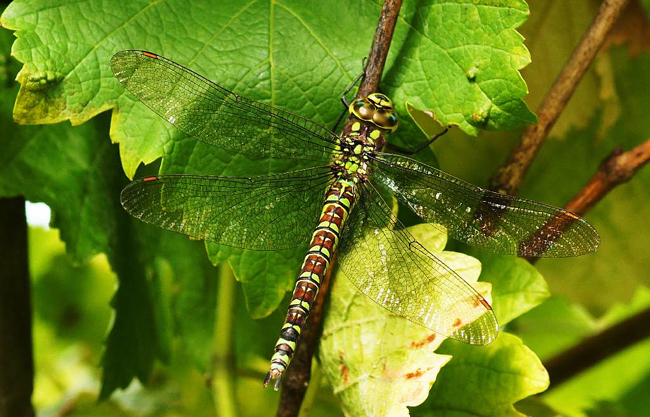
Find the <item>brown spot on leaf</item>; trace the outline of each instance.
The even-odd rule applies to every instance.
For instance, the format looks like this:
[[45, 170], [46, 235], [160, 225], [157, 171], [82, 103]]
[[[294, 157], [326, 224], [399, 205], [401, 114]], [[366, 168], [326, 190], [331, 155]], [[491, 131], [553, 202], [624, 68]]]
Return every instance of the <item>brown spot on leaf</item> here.
[[411, 379], [421, 377], [424, 373], [425, 372], [420, 369], [419, 369], [414, 372], [407, 373], [405, 376], [406, 376], [406, 379]]
[[342, 376], [344, 386], [347, 386], [349, 382], [349, 368], [345, 365], [344, 360], [344, 355], [343, 351], [339, 351], [339, 356], [340, 362], [339, 369]]
[[455, 327], [459, 327], [462, 323], [461, 319], [460, 318], [456, 318], [453, 323], [454, 328]]
[[417, 341], [411, 342], [410, 347], [414, 349], [418, 349], [423, 347], [425, 345], [434, 341], [436, 337], [436, 333], [433, 333], [426, 338], [419, 341]]

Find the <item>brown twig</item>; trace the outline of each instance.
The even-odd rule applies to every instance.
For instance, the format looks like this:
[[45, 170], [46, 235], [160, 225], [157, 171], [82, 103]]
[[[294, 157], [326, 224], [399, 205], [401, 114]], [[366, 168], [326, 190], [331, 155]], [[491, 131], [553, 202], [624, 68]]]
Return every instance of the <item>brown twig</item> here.
[[[623, 153], [620, 147], [615, 148], [606, 159], [602, 161], [597, 171], [579, 193], [570, 200], [564, 207], [567, 210], [582, 216], [587, 213], [590, 209], [615, 187], [630, 180], [638, 170], [650, 161], [650, 138], [648, 140], [627, 152]], [[553, 218], [542, 227], [535, 235], [544, 236], [548, 238], [537, 240], [533, 237], [529, 246], [536, 252], [542, 253], [553, 242], [547, 237], [552, 236], [559, 237], [573, 223], [567, 222], [567, 218]], [[527, 258], [529, 262], [535, 263], [538, 258]], [[536, 243], [548, 246], [546, 247], [535, 247]]]
[[583, 371], [590, 368], [604, 359], [610, 357], [635, 343], [650, 337], [650, 308], [624, 321], [611, 327], [596, 335], [592, 336], [570, 349], [546, 361], [544, 365], [550, 376], [550, 389], [554, 388]]
[[31, 403], [34, 373], [32, 353], [30, 284], [27, 249], [27, 227], [25, 215], [25, 200], [21, 197], [0, 200], [0, 261], [0, 334], [2, 338], [0, 345], [0, 416], [32, 417], [35, 413]]
[[584, 215], [589, 210], [616, 186], [629, 181], [640, 168], [650, 161], [650, 139], [647, 139], [645, 142], [628, 151], [623, 154], [620, 147], [615, 148], [611, 153], [601, 164], [598, 170], [585, 187], [570, 201], [565, 206], [566, 209], [580, 215]]
[[627, 4], [629, 0], [604, 0], [595, 18], [541, 104], [538, 109], [538, 123], [527, 127], [518, 144], [509, 156], [504, 166], [500, 168], [490, 181], [490, 188], [501, 193], [513, 195], [517, 193], [525, 175], [535, 156], [575, 90], [579, 82], [602, 45], [608, 32]]
[[388, 52], [391, 43], [396, 22], [402, 4], [402, 0], [386, 0], [383, 5], [377, 27], [372, 44], [365, 72], [365, 76], [362, 80], [356, 98], [365, 97], [371, 93], [379, 91], [380, 80], [382, 75]]
[[[298, 415], [309, 382], [311, 371], [311, 361], [320, 335], [322, 324], [322, 310], [328, 293], [329, 279], [333, 266], [333, 261], [321, 287], [318, 298], [310, 313], [309, 319], [301, 334], [300, 341], [297, 345], [296, 351], [283, 382], [280, 402], [277, 415], [283, 417], [294, 416]], [[369, 55], [364, 77], [363, 77], [356, 97], [364, 97], [371, 93], [379, 91], [379, 85], [392, 39], [397, 18], [402, 4], [402, 0], [386, 0], [383, 5]], [[346, 125], [352, 124], [352, 119], [348, 118]]]

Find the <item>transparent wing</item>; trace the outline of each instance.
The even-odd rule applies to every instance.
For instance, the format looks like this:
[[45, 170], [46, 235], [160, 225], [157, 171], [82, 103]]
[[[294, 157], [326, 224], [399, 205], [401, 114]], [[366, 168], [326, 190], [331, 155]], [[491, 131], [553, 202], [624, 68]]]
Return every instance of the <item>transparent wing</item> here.
[[521, 198], [500, 194], [475, 186], [439, 170], [406, 157], [389, 154], [382, 154], [377, 157], [376, 169], [372, 177], [377, 183], [392, 190], [399, 201], [408, 206], [423, 219], [430, 223], [437, 223], [447, 228], [449, 235], [455, 239], [496, 254], [509, 254], [528, 257], [565, 257], [582, 255], [596, 250], [600, 242], [600, 238], [596, 230], [582, 218], [566, 210]]
[[121, 200], [123, 207], [134, 217], [162, 228], [185, 234], [193, 238], [211, 241], [229, 246], [254, 250], [277, 250], [295, 247], [307, 242], [318, 220], [326, 190], [332, 178], [329, 167], [319, 167], [276, 175], [250, 177], [229, 177], [182, 175], [169, 175], [146, 177], [131, 183], [122, 191]]
[[149, 52], [132, 50], [118, 52], [111, 60], [111, 70], [123, 86], [157, 114], [187, 134], [203, 142], [226, 150], [258, 157], [306, 159], [327, 164], [330, 153], [337, 143], [337, 136], [328, 129], [309, 120], [280, 109], [237, 95], [173, 61]]
[[397, 219], [383, 199], [369, 182], [359, 187], [358, 198], [341, 240], [338, 263], [346, 275], [362, 293], [390, 311], [445, 336], [471, 344], [488, 344], [497, 336], [498, 326], [495, 315], [487, 302], [475, 289], [415, 240]]

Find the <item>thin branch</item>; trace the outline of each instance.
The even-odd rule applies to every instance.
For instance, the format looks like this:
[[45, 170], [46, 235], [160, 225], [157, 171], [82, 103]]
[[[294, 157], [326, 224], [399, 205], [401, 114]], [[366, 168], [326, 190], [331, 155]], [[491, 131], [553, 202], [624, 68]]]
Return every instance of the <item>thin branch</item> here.
[[27, 227], [25, 213], [25, 200], [21, 197], [0, 199], [0, 266], [0, 333], [2, 340], [0, 344], [0, 416], [34, 417], [34, 410], [31, 403], [34, 372], [32, 351], [30, 281], [29, 276], [27, 246]]
[[[579, 193], [564, 206], [565, 209], [582, 216], [586, 213], [615, 187], [630, 180], [638, 170], [650, 161], [650, 138], [648, 140], [627, 152], [623, 153], [620, 147], [615, 148], [606, 159], [602, 161], [597, 171]], [[530, 240], [530, 247], [534, 247], [535, 252], [543, 252], [554, 242], [548, 237], [552, 236], [559, 237], [572, 223], [567, 222], [565, 217], [561, 220], [554, 218], [546, 223]], [[538, 258], [527, 258], [529, 262], [535, 263]], [[535, 236], [546, 236], [546, 239], [536, 239]]]
[[584, 215], [590, 209], [615, 187], [630, 180], [640, 168], [650, 161], [650, 138], [646, 141], [627, 152], [623, 153], [620, 147], [615, 148], [612, 152], [601, 164], [598, 170], [585, 187], [570, 201], [565, 206], [566, 209], [580, 215]]
[[[333, 266], [332, 262], [326, 277], [323, 281], [318, 298], [311, 310], [309, 318], [303, 330], [291, 364], [283, 381], [281, 397], [277, 415], [285, 417], [298, 415], [310, 378], [312, 357], [319, 339], [322, 325], [322, 309], [327, 299], [329, 279]], [[371, 93], [379, 91], [379, 87], [381, 78], [390, 46], [397, 18], [402, 4], [402, 0], [386, 0], [383, 5], [368, 58], [367, 66], [356, 97], [365, 97]], [[348, 118], [346, 128], [352, 123], [352, 119]]]
[[372, 93], [379, 91], [380, 82], [387, 56], [390, 47], [397, 18], [402, 4], [402, 0], [386, 0], [383, 5], [378, 24], [374, 37], [368, 58], [368, 62], [365, 71], [365, 76], [362, 80], [356, 98], [365, 97]]
[[539, 120], [537, 124], [528, 126], [524, 132], [518, 144], [509, 156], [506, 162], [491, 179], [490, 188], [501, 193], [515, 195], [518, 191], [523, 179], [542, 144], [562, 112], [584, 74], [592, 62], [603, 43], [607, 34], [614, 23], [619, 17], [629, 0], [604, 0], [595, 18], [541, 104], [537, 111]]
[[[550, 376], [551, 384], [549, 390], [554, 388], [605, 359], [615, 354], [639, 341], [650, 337], [650, 308], [620, 323], [584, 340], [578, 344], [547, 361], [544, 365]], [[650, 138], [648, 140], [623, 154], [619, 146], [601, 163], [597, 171], [583, 189], [571, 200], [565, 205], [566, 209], [581, 215], [585, 214], [615, 187], [628, 181], [646, 164], [650, 161]], [[528, 259], [533, 264], [537, 259]]]
[[550, 376], [550, 390], [578, 374], [590, 368], [605, 359], [640, 341], [650, 337], [650, 308], [631, 317], [624, 321], [609, 328], [598, 334], [588, 338], [579, 344], [547, 361], [544, 365]]

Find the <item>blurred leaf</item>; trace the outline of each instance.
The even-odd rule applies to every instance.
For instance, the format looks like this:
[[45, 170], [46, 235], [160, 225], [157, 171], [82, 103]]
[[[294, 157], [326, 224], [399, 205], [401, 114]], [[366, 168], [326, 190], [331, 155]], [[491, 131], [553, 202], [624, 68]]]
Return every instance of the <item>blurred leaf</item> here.
[[[451, 358], [434, 352], [444, 338], [423, 327], [390, 313], [363, 295], [339, 272], [335, 276], [331, 291], [330, 300], [320, 343], [319, 356], [324, 374], [340, 401], [346, 415], [391, 416], [408, 415], [407, 406], [416, 406], [424, 401], [440, 370]], [[458, 253], [442, 252], [447, 237], [435, 229], [421, 225], [409, 228], [414, 237], [469, 282], [475, 282], [480, 272], [480, 265], [474, 258]], [[481, 288], [486, 288], [486, 284], [482, 282]]]
[[597, 329], [597, 325], [593, 317], [580, 305], [572, 304], [560, 297], [552, 297], [512, 323], [511, 328], [543, 361], [574, 345], [584, 338], [594, 333]]
[[646, 12], [650, 17], [650, 0], [641, 0], [642, 5], [645, 7]]
[[131, 417], [134, 415], [124, 410], [121, 407], [113, 402], [104, 402], [98, 405], [94, 395], [90, 393], [83, 393], [69, 400], [69, 409], [64, 411], [66, 416], [73, 417], [90, 417], [94, 416], [109, 417]]
[[625, 408], [630, 416], [641, 415], [650, 409], [650, 396], [647, 395], [650, 390], [650, 371], [644, 379], [620, 397], [618, 403]]
[[[532, 91], [525, 101], [533, 108], [537, 108], [567, 61], [595, 16], [601, 2], [590, 0], [559, 1], [529, 0], [531, 12], [531, 20], [521, 28], [522, 35], [528, 39], [527, 44], [533, 58], [532, 64], [521, 72]], [[608, 53], [599, 53], [590, 69], [581, 80], [574, 93], [559, 119], [552, 129], [551, 136], [562, 137], [569, 133], [569, 129], [585, 128], [593, 122], [593, 118], [598, 114], [604, 115], [599, 122], [598, 131], [601, 136], [608, 131], [621, 114], [620, 97], [614, 86], [612, 71], [612, 60]]]
[[603, 401], [596, 404], [585, 413], [589, 417], [627, 417], [628, 415], [626, 411], [619, 405], [615, 403]]
[[515, 404], [517, 410], [527, 416], [542, 417], [556, 417], [560, 415], [557, 411], [552, 409], [541, 400], [540, 400], [539, 396], [531, 396], [520, 401]]
[[[647, 255], [647, 249], [650, 245], [650, 234], [643, 232], [650, 229], [650, 218], [639, 214], [650, 210], [647, 186], [650, 181], [650, 169], [646, 167], [638, 172], [630, 182], [617, 187], [592, 209], [585, 218], [600, 232], [602, 243], [597, 253], [572, 260], [541, 260], [536, 266], [548, 280], [552, 290], [586, 306], [593, 312], [602, 312], [615, 302], [628, 302], [638, 285], [650, 285], [650, 259]], [[574, 132], [565, 141], [550, 141], [542, 149], [525, 182], [526, 194], [552, 204], [562, 204], [587, 183], [601, 161], [618, 145], [627, 150], [647, 139], [650, 128], [650, 121], [642, 109], [650, 107], [650, 58], [647, 54], [631, 60], [624, 49], [612, 49], [610, 53], [615, 63], [616, 88], [619, 95], [627, 99], [622, 103], [625, 117], [620, 119], [611, 133], [599, 141], [596, 120], [589, 129]], [[571, 268], [571, 274], [565, 274], [568, 264]], [[548, 184], [563, 184], [560, 188]]]
[[[600, 401], [616, 402], [644, 381], [650, 373], [650, 340], [646, 339], [618, 353], [545, 394], [542, 399], [553, 407], [569, 415], [580, 415], [588, 409], [594, 407]], [[631, 303], [627, 305], [616, 305], [597, 323], [602, 330], [640, 311], [650, 307], [650, 290], [646, 288], [640, 288], [636, 293]]]
[[56, 253], [42, 269], [38, 272], [31, 268], [32, 280], [32, 295], [34, 309], [39, 318], [50, 325], [59, 338], [71, 341], [81, 339], [92, 343], [92, 348], [98, 351], [105, 336], [105, 330], [108, 325], [111, 313], [108, 304], [110, 297], [106, 296], [114, 291], [114, 280], [105, 256], [98, 256], [78, 267], [74, 267], [62, 248], [56, 252], [47, 249], [48, 242], [59, 242], [57, 230], [46, 231], [39, 228], [30, 228], [29, 239], [39, 241], [38, 248], [30, 247], [30, 263], [34, 263], [33, 258], [39, 258]]

